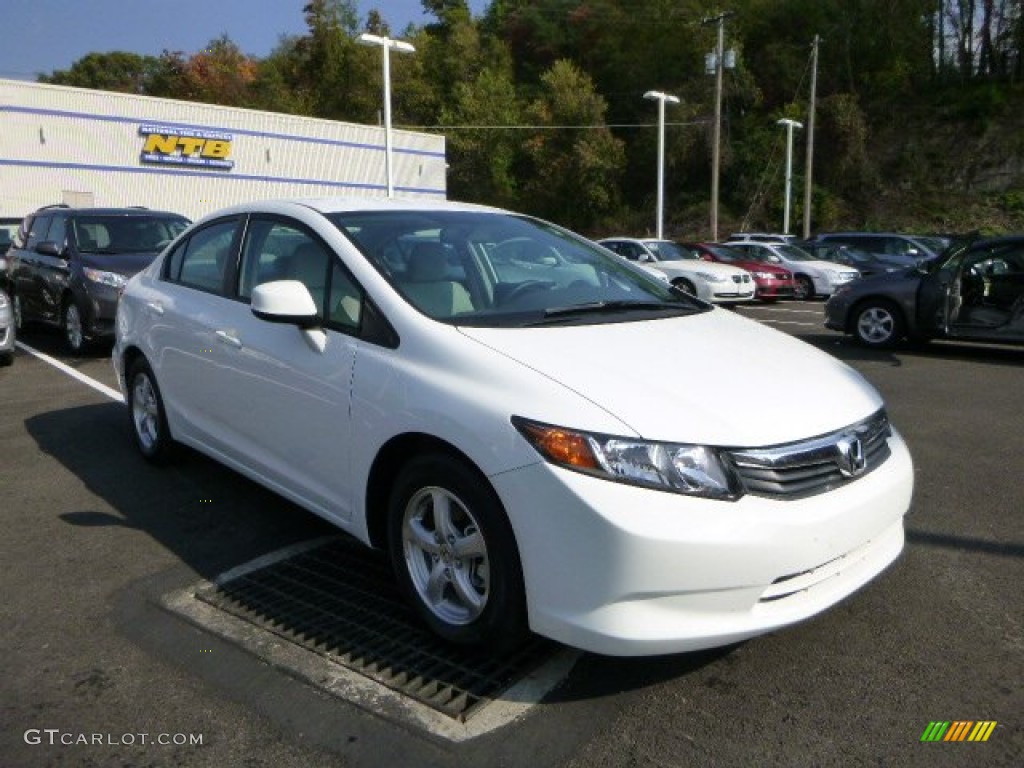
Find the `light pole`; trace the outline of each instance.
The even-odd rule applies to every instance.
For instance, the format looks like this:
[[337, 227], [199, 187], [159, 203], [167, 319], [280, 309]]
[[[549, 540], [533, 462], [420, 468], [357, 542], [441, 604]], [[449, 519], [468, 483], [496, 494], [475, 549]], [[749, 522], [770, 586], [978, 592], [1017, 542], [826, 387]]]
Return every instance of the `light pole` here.
[[784, 222], [783, 234], [789, 234], [792, 169], [793, 129], [796, 128], [802, 129], [803, 125], [795, 120], [784, 118], [777, 121], [777, 124], [786, 126], [787, 136], [785, 183]]
[[410, 43], [368, 33], [363, 33], [356, 39], [359, 44], [370, 46], [380, 46], [383, 52], [384, 123], [385, 133], [385, 163], [387, 198], [394, 198], [393, 168], [392, 161], [391, 94], [390, 71], [390, 50], [406, 53], [412, 53], [416, 50]]
[[665, 102], [676, 104], [680, 102], [679, 98], [659, 91], [649, 91], [644, 94], [645, 99], [657, 101], [659, 105], [659, 132], [658, 136], [657, 193], [656, 237], [661, 240], [663, 236], [663, 206], [664, 184], [664, 144], [665, 122]]

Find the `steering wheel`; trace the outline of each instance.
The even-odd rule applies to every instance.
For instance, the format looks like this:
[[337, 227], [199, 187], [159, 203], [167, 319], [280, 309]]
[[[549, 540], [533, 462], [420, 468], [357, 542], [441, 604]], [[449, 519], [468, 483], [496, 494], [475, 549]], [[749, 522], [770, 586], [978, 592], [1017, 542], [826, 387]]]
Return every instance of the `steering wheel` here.
[[509, 291], [503, 298], [501, 303], [503, 305], [515, 302], [523, 296], [534, 291], [542, 289], [549, 289], [553, 287], [554, 283], [550, 281], [540, 280], [527, 280], [518, 284]]

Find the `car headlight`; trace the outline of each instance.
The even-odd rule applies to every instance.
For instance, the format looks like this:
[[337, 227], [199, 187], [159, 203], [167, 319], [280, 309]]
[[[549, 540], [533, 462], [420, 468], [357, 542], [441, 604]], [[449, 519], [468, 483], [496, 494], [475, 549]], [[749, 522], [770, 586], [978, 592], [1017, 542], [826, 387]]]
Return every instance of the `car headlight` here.
[[751, 273], [754, 277], [762, 279], [772, 279], [776, 277], [775, 273], [768, 272], [756, 271]]
[[696, 271], [696, 275], [709, 282], [713, 282], [717, 283], [721, 282], [725, 282], [729, 280], [728, 276], [700, 271]]
[[121, 274], [117, 273], [89, 268], [83, 268], [83, 272], [88, 280], [100, 284], [120, 289], [124, 287], [127, 282], [127, 278]]
[[656, 442], [580, 431], [531, 421], [513, 416], [512, 423], [523, 436], [548, 462], [567, 469], [610, 480], [653, 489], [712, 499], [734, 500], [742, 496], [739, 482], [715, 448], [698, 445]]

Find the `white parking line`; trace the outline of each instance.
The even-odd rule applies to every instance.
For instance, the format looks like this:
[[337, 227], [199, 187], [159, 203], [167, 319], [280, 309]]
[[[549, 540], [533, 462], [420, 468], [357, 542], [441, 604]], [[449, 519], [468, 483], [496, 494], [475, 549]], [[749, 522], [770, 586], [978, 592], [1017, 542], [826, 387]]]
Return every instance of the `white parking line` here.
[[85, 375], [54, 358], [39, 351], [21, 341], [15, 341], [16, 346], [73, 378], [96, 390], [111, 399], [123, 403], [124, 399], [120, 392], [100, 382]]
[[780, 312], [794, 314], [809, 314], [822, 315], [822, 310], [791, 309], [783, 307], [761, 306], [753, 305], [753, 306], [744, 307], [744, 309], [757, 309], [775, 312]]

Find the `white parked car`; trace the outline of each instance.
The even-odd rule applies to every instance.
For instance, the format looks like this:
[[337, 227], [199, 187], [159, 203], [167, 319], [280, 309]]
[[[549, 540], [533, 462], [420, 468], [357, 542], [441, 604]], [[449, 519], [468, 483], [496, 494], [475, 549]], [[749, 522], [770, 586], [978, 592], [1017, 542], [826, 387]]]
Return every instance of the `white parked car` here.
[[839, 263], [820, 260], [798, 247], [784, 242], [771, 243], [748, 241], [750, 242], [729, 242], [725, 245], [759, 261], [784, 267], [793, 273], [794, 287], [794, 299], [810, 299], [818, 296], [829, 297], [841, 286], [845, 285], [861, 277], [861, 273], [856, 269]]
[[599, 240], [600, 244], [621, 256], [642, 266], [651, 267], [665, 273], [672, 284], [706, 301], [717, 303], [733, 303], [753, 300], [757, 287], [750, 273], [741, 268], [703, 260], [691, 250], [683, 247], [673, 241], [645, 238], [612, 237]]
[[[189, 445], [334, 523], [361, 541], [389, 552], [400, 584], [424, 621], [445, 639], [506, 649], [531, 630], [572, 646], [615, 655], [663, 654], [728, 644], [814, 616], [870, 581], [899, 555], [912, 488], [912, 461], [876, 390], [849, 367], [803, 342], [674, 290], [586, 240], [552, 224], [490, 208], [419, 200], [328, 199], [253, 203], [226, 209], [195, 223], [128, 284], [118, 307], [114, 361], [138, 448], [151, 461], [166, 459], [177, 442]], [[772, 408], [721, 407], [743, 401], [753, 380], [773, 394]]]

